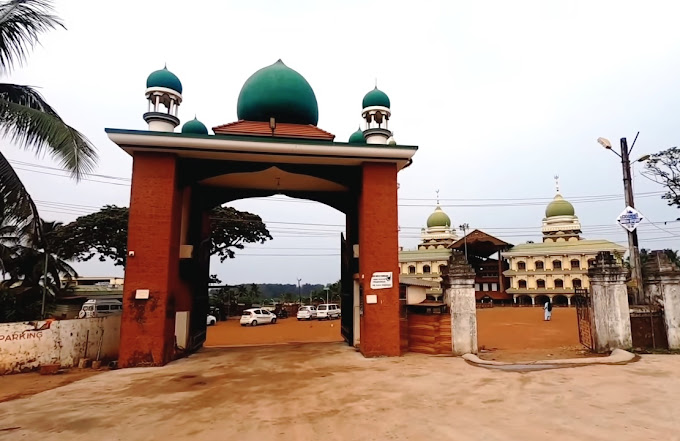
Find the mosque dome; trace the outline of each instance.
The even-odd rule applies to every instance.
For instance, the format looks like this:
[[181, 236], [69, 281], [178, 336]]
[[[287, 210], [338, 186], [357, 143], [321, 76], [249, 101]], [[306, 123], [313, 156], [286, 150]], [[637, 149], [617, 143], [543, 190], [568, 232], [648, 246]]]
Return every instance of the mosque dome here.
[[182, 126], [181, 133], [190, 134], [209, 134], [207, 127], [195, 117], [194, 119], [187, 122]]
[[574, 216], [575, 212], [573, 205], [562, 197], [560, 194], [557, 194], [552, 202], [550, 202], [545, 211], [546, 218], [560, 216]]
[[366, 140], [363, 133], [360, 128], [358, 130], [353, 133], [352, 134], [347, 142], [352, 144], [359, 143], [365, 144]]
[[363, 108], [375, 106], [379, 106], [383, 107], [390, 108], [390, 99], [385, 93], [380, 90], [376, 86], [373, 90], [367, 93], [364, 97], [362, 103]]
[[428, 217], [427, 222], [427, 228], [434, 227], [451, 227], [451, 221], [448, 215], [442, 211], [441, 207], [438, 205], [433, 213]]
[[240, 92], [237, 104], [237, 114], [239, 120], [257, 121], [269, 121], [273, 117], [277, 122], [310, 125], [316, 126], [318, 122], [318, 104], [313, 90], [305, 78], [296, 71], [287, 66], [279, 59], [277, 62], [259, 70], [247, 79]]
[[165, 68], [152, 72], [148, 77], [146, 83], [146, 88], [156, 87], [160, 87], [170, 89], [179, 93], [180, 95], [182, 92], [182, 85], [178, 77], [167, 69], [167, 67], [163, 67]]

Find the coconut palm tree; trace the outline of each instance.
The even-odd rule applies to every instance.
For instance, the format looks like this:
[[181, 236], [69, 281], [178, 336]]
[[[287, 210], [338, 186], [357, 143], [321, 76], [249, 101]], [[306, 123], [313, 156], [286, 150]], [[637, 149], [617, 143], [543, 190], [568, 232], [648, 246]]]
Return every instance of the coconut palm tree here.
[[[0, 135], [22, 148], [34, 151], [37, 156], [47, 152], [77, 179], [93, 169], [97, 156], [95, 149], [85, 136], [64, 122], [54, 109], [47, 103], [39, 92], [30, 86], [5, 83], [0, 83]], [[6, 74], [25, 61], [29, 50], [38, 43], [38, 37], [44, 32], [57, 28], [65, 28], [61, 21], [53, 12], [52, 2], [48, 0], [10, 0], [0, 2], [0, 73]], [[40, 221], [36, 206], [20, 179], [4, 155], [0, 153], [0, 212], [9, 213], [22, 225], [30, 225], [43, 245]]]

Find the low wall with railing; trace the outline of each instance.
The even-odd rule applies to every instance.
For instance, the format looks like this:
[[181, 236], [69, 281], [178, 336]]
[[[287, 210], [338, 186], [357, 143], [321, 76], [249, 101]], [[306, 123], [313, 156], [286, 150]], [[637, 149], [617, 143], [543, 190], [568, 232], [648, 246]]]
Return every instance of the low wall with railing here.
[[64, 367], [76, 366], [81, 358], [96, 359], [98, 352], [100, 360], [107, 361], [117, 359], [120, 339], [120, 329], [121, 317], [120, 315], [101, 318], [5, 323], [0, 324], [0, 375], [29, 371], [48, 364], [58, 364]]

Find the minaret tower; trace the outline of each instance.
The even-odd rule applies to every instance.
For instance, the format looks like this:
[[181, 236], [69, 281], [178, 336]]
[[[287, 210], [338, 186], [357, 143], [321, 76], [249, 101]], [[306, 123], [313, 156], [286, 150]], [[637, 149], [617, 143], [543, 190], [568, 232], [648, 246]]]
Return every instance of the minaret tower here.
[[171, 132], [179, 125], [180, 121], [178, 117], [178, 108], [182, 100], [182, 85], [178, 77], [164, 67], [164, 68], [151, 73], [147, 79], [147, 88], [145, 93], [148, 101], [148, 108], [143, 117], [148, 124], [148, 131]]
[[395, 142], [390, 142], [392, 137], [392, 133], [388, 128], [388, 122], [391, 115], [389, 98], [385, 93], [378, 89], [376, 84], [375, 88], [364, 96], [362, 104], [363, 108], [362, 113], [362, 117], [366, 123], [366, 128], [363, 132], [367, 144], [380, 144], [387, 145], [388, 143], [392, 144]]

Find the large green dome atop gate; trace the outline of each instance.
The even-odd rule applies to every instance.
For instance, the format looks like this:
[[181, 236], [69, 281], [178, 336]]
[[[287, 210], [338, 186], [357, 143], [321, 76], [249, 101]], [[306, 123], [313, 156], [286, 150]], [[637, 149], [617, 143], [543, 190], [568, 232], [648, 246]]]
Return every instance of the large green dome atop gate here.
[[277, 122], [310, 125], [316, 126], [318, 122], [318, 104], [313, 90], [305, 78], [296, 71], [287, 66], [279, 59], [276, 63], [258, 70], [245, 82], [238, 97], [237, 110], [238, 119], [252, 121], [269, 121], [273, 117]]
[[557, 194], [552, 202], [550, 202], [546, 209], [545, 214], [546, 218], [560, 216], [574, 216], [575, 212], [573, 205], [562, 197], [560, 194]]

